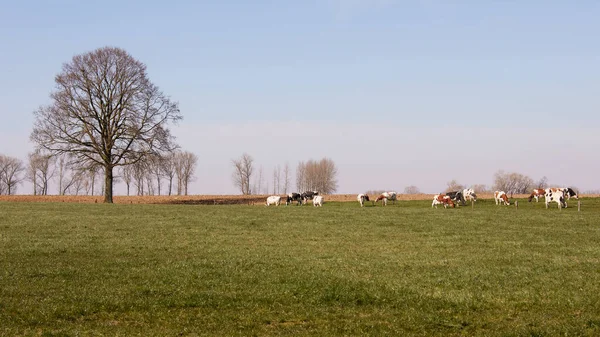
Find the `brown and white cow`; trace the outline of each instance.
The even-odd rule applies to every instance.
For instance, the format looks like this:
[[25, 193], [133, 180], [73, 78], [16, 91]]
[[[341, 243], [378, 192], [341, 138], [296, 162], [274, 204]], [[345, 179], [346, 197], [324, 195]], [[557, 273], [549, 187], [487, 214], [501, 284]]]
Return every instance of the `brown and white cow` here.
[[529, 202], [531, 202], [534, 197], [536, 200], [536, 202], [539, 202], [539, 198], [545, 196], [546, 191], [543, 189], [534, 189], [528, 199]]
[[433, 207], [437, 208], [437, 205], [443, 205], [445, 209], [449, 206], [453, 208], [455, 207], [455, 205], [451, 197], [447, 195], [442, 194], [438, 194], [434, 196], [432, 204], [432, 209]]
[[386, 206], [387, 204], [388, 196], [390, 196], [386, 193], [382, 193], [384, 194], [380, 194], [375, 200], [374, 203], [377, 203], [378, 201], [382, 201], [383, 206]]
[[495, 191], [494, 194], [494, 198], [497, 206], [499, 203], [500, 205], [504, 204], [507, 206], [511, 205], [510, 204], [508, 197], [504, 191]]

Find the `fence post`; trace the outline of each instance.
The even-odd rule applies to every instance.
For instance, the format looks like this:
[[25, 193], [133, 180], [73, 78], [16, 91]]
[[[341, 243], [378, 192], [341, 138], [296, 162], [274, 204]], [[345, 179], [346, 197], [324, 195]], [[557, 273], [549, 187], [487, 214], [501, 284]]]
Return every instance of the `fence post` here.
[[582, 211], [581, 210], [581, 202], [582, 201], [578, 200], [578, 212]]
[[472, 199], [471, 202], [472, 209], [474, 209], [474, 202]]
[[517, 210], [518, 208], [518, 201], [519, 200], [515, 201], [515, 206]]

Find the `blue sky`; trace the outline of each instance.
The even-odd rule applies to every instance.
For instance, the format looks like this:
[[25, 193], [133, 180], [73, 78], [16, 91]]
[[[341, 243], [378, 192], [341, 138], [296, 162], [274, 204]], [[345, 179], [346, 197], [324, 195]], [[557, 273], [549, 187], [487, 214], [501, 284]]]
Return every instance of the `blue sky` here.
[[4, 2], [0, 14], [0, 119], [0, 153], [24, 158], [33, 147], [28, 138], [33, 122], [32, 112], [39, 106], [50, 103], [48, 95], [54, 87], [54, 77], [73, 56], [105, 46], [119, 46], [147, 65], [150, 79], [179, 104], [185, 119], [173, 130], [183, 148], [199, 155], [198, 176], [191, 189], [193, 194], [233, 193], [230, 161], [247, 151], [269, 176], [274, 166], [327, 156], [338, 164], [340, 193], [356, 193], [371, 189], [401, 189], [412, 184], [431, 194], [443, 190], [447, 181], [456, 179], [464, 184], [491, 184], [493, 173], [500, 169], [525, 173], [536, 179], [546, 175], [552, 183], [576, 186], [583, 189], [600, 189], [597, 177], [600, 115], [600, 42], [600, 1], [564, 1], [308, 0], [304, 1], [36, 1]]

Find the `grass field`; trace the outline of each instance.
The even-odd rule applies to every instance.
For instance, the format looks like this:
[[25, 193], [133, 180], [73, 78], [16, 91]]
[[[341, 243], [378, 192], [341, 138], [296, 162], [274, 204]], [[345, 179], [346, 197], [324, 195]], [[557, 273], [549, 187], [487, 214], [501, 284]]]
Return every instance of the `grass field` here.
[[475, 208], [431, 209], [431, 201], [403, 201], [387, 207], [359, 207], [357, 202], [326, 202], [323, 208], [287, 206], [267, 207], [242, 205], [216, 206], [117, 204], [36, 203], [0, 202], [0, 336], [37, 335], [48, 336], [95, 335], [148, 336], [355, 335], [441, 335], [521, 336], [600, 335], [600, 199], [584, 199], [581, 213], [574, 206], [562, 210], [520, 200], [520, 208], [495, 206], [492, 200], [478, 201]]

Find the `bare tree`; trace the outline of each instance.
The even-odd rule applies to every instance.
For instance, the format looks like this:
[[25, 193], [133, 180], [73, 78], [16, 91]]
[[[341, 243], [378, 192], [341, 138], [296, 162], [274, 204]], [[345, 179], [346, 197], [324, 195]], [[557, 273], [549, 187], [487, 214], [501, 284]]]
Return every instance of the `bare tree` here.
[[273, 172], [273, 194], [276, 194], [281, 193], [281, 167], [278, 165], [277, 165]]
[[421, 192], [419, 188], [416, 186], [413, 185], [405, 187], [404, 192], [404, 194], [420, 194]]
[[86, 169], [74, 167], [68, 164], [68, 160], [62, 156], [59, 157], [56, 164], [58, 172], [58, 191], [59, 195], [74, 194], [76, 195], [80, 193], [83, 187], [83, 185], [86, 179], [86, 175], [90, 175], [89, 174]]
[[23, 163], [20, 159], [8, 156], [0, 155], [0, 194], [12, 195], [16, 193], [17, 185], [22, 182], [24, 177], [20, 175], [25, 171], [25, 167]]
[[65, 179], [63, 181], [61, 195], [65, 195], [68, 194], [73, 195], [77, 195], [81, 194], [88, 188], [89, 184], [88, 176], [89, 176], [87, 169], [70, 166], [68, 164], [70, 175], [66, 175]]
[[145, 181], [148, 175], [147, 167], [147, 163], [145, 159], [131, 164], [132, 169], [132, 173], [133, 183], [136, 190], [136, 194], [139, 196], [145, 195]]
[[290, 170], [289, 163], [286, 162], [284, 166], [284, 172], [283, 170], [284, 175], [283, 184], [284, 182], [283, 189], [283, 193], [286, 194], [288, 193], [290, 183], [291, 179], [290, 174]]
[[[84, 184], [87, 195], [95, 195], [96, 178], [99, 174], [100, 166], [96, 164], [91, 164], [88, 166], [79, 166], [78, 169], [81, 170], [84, 178]], [[70, 163], [73, 165], [78, 165], [75, 163]]]
[[65, 195], [63, 187], [68, 169], [67, 168], [66, 160], [64, 155], [58, 157], [57, 163], [58, 177], [57, 175], [58, 183], [58, 194], [61, 195]]
[[305, 178], [306, 172], [306, 164], [303, 162], [299, 162], [297, 166], [296, 173], [296, 185], [297, 191], [303, 191], [307, 190], [306, 185], [305, 187], [306, 182]]
[[243, 195], [247, 195], [251, 194], [250, 182], [254, 170], [253, 163], [253, 158], [245, 152], [239, 159], [232, 161], [234, 167], [234, 171], [232, 175], [232, 178], [235, 186], [240, 189], [240, 190]]
[[197, 165], [198, 157], [194, 154], [185, 150], [184, 152], [177, 152], [175, 157], [176, 159], [175, 171], [176, 173], [178, 184], [178, 194], [188, 195], [188, 190], [189, 184], [193, 179], [195, 170]]
[[512, 199], [513, 194], [521, 194], [528, 193], [534, 184], [534, 180], [529, 177], [515, 172], [508, 173], [501, 170], [496, 172], [494, 176], [494, 188], [497, 190], [501, 190], [507, 193], [510, 193]]
[[35, 151], [35, 152], [29, 154], [28, 159], [28, 163], [26, 176], [27, 180], [31, 181], [33, 185], [33, 194], [48, 195], [48, 185], [55, 172], [54, 164], [55, 160], [52, 156]]
[[536, 188], [541, 189], [545, 189], [549, 187], [548, 180], [549, 179], [545, 176], [544, 176], [541, 178], [535, 184]]
[[178, 121], [181, 117], [177, 103], [171, 101], [148, 79], [145, 65], [136, 60], [123, 49], [108, 47], [104, 47], [88, 53], [75, 56], [70, 62], [63, 65], [62, 72], [55, 77], [57, 90], [51, 93], [52, 104], [38, 109], [35, 113], [35, 124], [30, 137], [37, 145], [53, 154], [70, 153], [73, 161], [80, 163], [94, 163], [104, 168], [104, 202], [113, 203], [113, 169], [118, 166], [135, 163], [149, 154], [169, 151], [174, 147], [173, 138], [167, 128], [167, 123]]
[[457, 191], [462, 190], [466, 187], [465, 186], [459, 183], [454, 179], [447, 183], [447, 187], [445, 191], [446, 192]]
[[169, 197], [172, 193], [173, 182], [176, 176], [176, 163], [177, 157], [175, 152], [172, 152], [163, 157], [162, 163], [162, 170], [163, 174], [167, 180], [168, 192]]
[[156, 155], [149, 155], [148, 158], [148, 170], [149, 178], [152, 176], [157, 185], [152, 184], [152, 179], [147, 180], [148, 187], [150, 195], [154, 195], [154, 186], [156, 186], [158, 196], [161, 195], [162, 178], [164, 177], [163, 165], [162, 161], [167, 160], [163, 157]]
[[[35, 152], [29, 154], [29, 161], [28, 165], [26, 169], [26, 178], [27, 180], [32, 182], [33, 191], [33, 195], [37, 195], [38, 188], [37, 173], [37, 165], [36, 161], [32, 158]], [[2, 190], [0, 187], [0, 194], [2, 194]]]
[[311, 190], [318, 191], [323, 194], [331, 194], [337, 190], [337, 169], [332, 159], [324, 158], [319, 161], [310, 160], [305, 163], [300, 161], [297, 171], [297, 185], [300, 191]]
[[262, 164], [259, 168], [257, 180], [255, 181], [253, 185], [252, 190], [255, 194], [259, 194], [262, 193], [263, 172], [263, 169]]
[[128, 165], [126, 166], [122, 166], [121, 169], [121, 175], [123, 180], [126, 185], [127, 195], [128, 197], [130, 194], [130, 189], [133, 178], [133, 172], [134, 170], [132, 165]]

